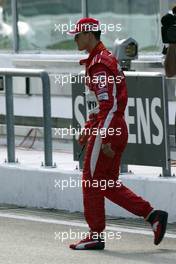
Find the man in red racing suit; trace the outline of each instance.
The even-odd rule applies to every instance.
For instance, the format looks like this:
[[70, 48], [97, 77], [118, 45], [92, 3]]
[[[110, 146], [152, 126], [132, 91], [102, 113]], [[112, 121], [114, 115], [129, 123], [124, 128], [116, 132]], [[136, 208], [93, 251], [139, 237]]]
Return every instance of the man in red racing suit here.
[[157, 226], [154, 231], [154, 244], [159, 244], [164, 236], [167, 222], [167, 213], [160, 210], [154, 210], [150, 203], [139, 196], [126, 187], [118, 180], [119, 174], [119, 168], [122, 154], [126, 146], [128, 138], [127, 126], [124, 117], [124, 113], [127, 103], [127, 91], [125, 77], [119, 65], [117, 60], [106, 48], [97, 36], [97, 32], [90, 30], [91, 26], [100, 25], [97, 20], [90, 18], [85, 18], [80, 20], [77, 24], [76, 30], [69, 34], [75, 34], [75, 40], [80, 50], [86, 49], [89, 53], [89, 59], [81, 60], [79, 64], [85, 64], [86, 70], [85, 80], [89, 90], [95, 94], [99, 110], [89, 114], [89, 119], [86, 123], [84, 132], [79, 139], [80, 144], [86, 144], [86, 151], [84, 159], [82, 183], [83, 193], [84, 214], [90, 229], [89, 234], [86, 238], [75, 244], [69, 246], [73, 249], [104, 249], [104, 241], [101, 235], [105, 227], [105, 197], [128, 211], [149, 221], [152, 226]]

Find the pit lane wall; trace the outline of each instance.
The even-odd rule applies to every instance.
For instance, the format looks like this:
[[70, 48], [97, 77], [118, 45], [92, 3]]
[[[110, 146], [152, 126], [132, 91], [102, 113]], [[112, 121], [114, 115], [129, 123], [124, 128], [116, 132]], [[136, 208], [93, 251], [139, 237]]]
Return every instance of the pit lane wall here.
[[[20, 206], [42, 208], [52, 208], [66, 210], [73, 212], [78, 211], [83, 212], [82, 196], [80, 180], [81, 180], [81, 174], [78, 170], [72, 171], [62, 170], [58, 168], [29, 168], [18, 164], [14, 165], [4, 164], [0, 164], [0, 184], [1, 188], [0, 195], [0, 203], [11, 204]], [[168, 178], [152, 176], [152, 175], [145, 176], [141, 174], [142, 175], [124, 174], [120, 176], [123, 183], [139, 195], [150, 201], [153, 206], [157, 209], [162, 209], [168, 211], [169, 215], [169, 223], [176, 222], [176, 212], [175, 208], [176, 194], [176, 178], [172, 177]], [[106, 201], [106, 215], [117, 217], [130, 217], [135, 218], [137, 217], [107, 200]]]

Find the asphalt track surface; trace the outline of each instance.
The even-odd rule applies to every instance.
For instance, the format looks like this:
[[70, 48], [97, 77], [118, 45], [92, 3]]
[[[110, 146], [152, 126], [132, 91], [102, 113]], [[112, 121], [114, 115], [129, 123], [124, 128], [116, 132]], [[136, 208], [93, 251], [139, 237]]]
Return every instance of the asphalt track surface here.
[[176, 263], [176, 224], [169, 225], [166, 236], [161, 244], [158, 246], [153, 245], [153, 237], [150, 226], [142, 224], [141, 220], [115, 219], [107, 220], [107, 226], [105, 235], [106, 245], [105, 250], [101, 251], [76, 251], [69, 249], [69, 244], [76, 241], [88, 231], [85, 221], [80, 214], [71, 214], [60, 211], [39, 210], [33, 209], [1, 207], [0, 214], [0, 263], [5, 264], [53, 264], [62, 263], [66, 264], [93, 263], [103, 263], [143, 264], [154, 263], [165, 264], [169, 263], [172, 264]]

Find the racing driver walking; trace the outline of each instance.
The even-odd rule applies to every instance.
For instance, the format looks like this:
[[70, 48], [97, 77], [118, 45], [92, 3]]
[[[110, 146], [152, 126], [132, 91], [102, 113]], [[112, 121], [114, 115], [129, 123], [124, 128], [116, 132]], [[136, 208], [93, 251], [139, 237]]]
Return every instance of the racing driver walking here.
[[[116, 184], [119, 176], [119, 168], [122, 154], [127, 144], [128, 138], [128, 134], [126, 122], [124, 118], [124, 113], [127, 103], [127, 90], [125, 77], [118, 63], [118, 61], [104, 45], [100, 39], [101, 33], [99, 21], [93, 18], [82, 18], [77, 23], [75, 29], [69, 32], [74, 38], [80, 51], [85, 50], [89, 53], [88, 58], [79, 62], [85, 65], [85, 79], [89, 92], [93, 93], [98, 103], [98, 109], [96, 106], [95, 111], [89, 113], [89, 119], [85, 125], [85, 132], [87, 128], [91, 130], [96, 128], [100, 133], [87, 135], [84, 131], [79, 138], [79, 143], [83, 145], [86, 144], [86, 149], [83, 166], [83, 172], [82, 181], [84, 213], [85, 217], [90, 229], [87, 236], [79, 242], [70, 245], [70, 248], [76, 250], [105, 249], [105, 242], [101, 234], [105, 228], [105, 198], [134, 214], [143, 218], [150, 223], [154, 233], [154, 244], [157, 245], [162, 241], [166, 230], [168, 213], [161, 210], [155, 210], [148, 201], [137, 195], [122, 184]], [[106, 189], [102, 189], [98, 183], [95, 187], [92, 183], [95, 182], [99, 183], [103, 180], [107, 182]], [[111, 133], [116, 130], [119, 133]], [[101, 133], [106, 131], [110, 133]]]

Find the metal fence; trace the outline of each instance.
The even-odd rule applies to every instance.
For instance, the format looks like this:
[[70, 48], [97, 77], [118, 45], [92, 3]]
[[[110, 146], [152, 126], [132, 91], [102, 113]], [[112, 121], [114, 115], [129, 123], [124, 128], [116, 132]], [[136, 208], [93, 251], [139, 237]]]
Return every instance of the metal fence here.
[[41, 69], [26, 69], [4, 68], [0, 68], [0, 76], [4, 76], [5, 85], [6, 107], [6, 114], [7, 136], [7, 152], [8, 162], [13, 163], [15, 162], [15, 147], [14, 116], [13, 96], [13, 92], [12, 77], [37, 77], [41, 78], [42, 83], [43, 105], [43, 116], [44, 138], [44, 166], [53, 166], [52, 155], [52, 131], [51, 108], [50, 84], [48, 73]]

